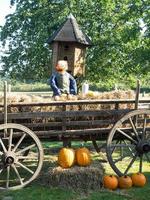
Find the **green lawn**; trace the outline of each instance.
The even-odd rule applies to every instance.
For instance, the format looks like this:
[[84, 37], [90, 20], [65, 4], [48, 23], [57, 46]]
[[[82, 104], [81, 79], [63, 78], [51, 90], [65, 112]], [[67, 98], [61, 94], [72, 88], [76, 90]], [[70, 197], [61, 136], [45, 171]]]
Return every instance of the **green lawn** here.
[[[58, 188], [49, 188], [41, 185], [40, 179], [35, 180], [32, 184], [22, 189], [16, 191], [4, 192], [0, 192], [0, 200], [7, 200], [5, 199], [14, 200], [24, 200], [28, 199], [33, 200], [102, 200], [109, 200], [107, 199], [116, 200], [147, 200], [149, 199], [150, 191], [150, 167], [147, 162], [145, 167], [145, 171], [144, 174], [146, 175], [147, 179], [147, 184], [142, 188], [133, 187], [127, 190], [123, 190], [119, 189], [112, 191], [102, 188], [101, 190], [97, 191], [92, 191], [92, 190], [84, 192], [80, 191], [74, 191], [67, 188], [66, 189]], [[43, 171], [47, 170], [48, 168], [47, 164], [52, 166], [56, 166], [56, 163], [57, 153], [60, 147], [60, 143], [50, 143], [52, 144], [50, 148], [48, 150], [49, 144], [48, 142], [43, 145], [46, 149], [45, 162], [44, 161]], [[105, 165], [104, 163], [105, 170], [108, 175], [108, 173], [112, 174], [113, 172], [110, 167], [108, 163], [106, 163]], [[99, 155], [96, 153], [92, 153], [93, 157], [93, 160], [99, 159]], [[80, 141], [79, 143], [73, 143], [73, 144], [75, 148], [81, 145]], [[90, 145], [90, 143], [86, 143], [86, 147]], [[52, 149], [57, 149], [51, 153]], [[48, 155], [51, 154], [51, 156]]]
[[[33, 183], [32, 185], [20, 190], [9, 192], [1, 192], [0, 195], [0, 199], [3, 200], [4, 197], [12, 197], [12, 200], [24, 200], [28, 199], [33, 200], [79, 200], [97, 200], [99, 199], [106, 200], [111, 198], [111, 200], [148, 200], [150, 192], [150, 183], [148, 183], [147, 183], [145, 187], [141, 188], [137, 188], [133, 187], [131, 189], [125, 190], [121, 190], [111, 191], [104, 189], [103, 189], [99, 191], [87, 191], [87, 193], [81, 193], [72, 191], [67, 189], [55, 188], [51, 189], [44, 187], [40, 186], [38, 182], [37, 183]], [[150, 173], [145, 174], [149, 179], [148, 181], [150, 182]]]

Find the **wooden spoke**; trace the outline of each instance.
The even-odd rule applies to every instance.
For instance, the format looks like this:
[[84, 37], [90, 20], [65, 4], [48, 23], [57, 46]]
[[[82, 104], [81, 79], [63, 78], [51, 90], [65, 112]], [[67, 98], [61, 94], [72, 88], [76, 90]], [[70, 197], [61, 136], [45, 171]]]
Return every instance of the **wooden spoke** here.
[[124, 174], [125, 175], [126, 175], [131, 167], [135, 161], [137, 157], [137, 154], [135, 154], [132, 159], [125, 171]]
[[21, 138], [20, 138], [18, 142], [14, 148], [13, 151], [17, 151], [16, 150], [19, 146], [25, 137], [27, 135], [24, 133]]
[[150, 130], [146, 135], [146, 129], [145, 132], [145, 136], [146, 140], [150, 140]]
[[145, 138], [146, 130], [146, 116], [144, 115], [143, 127], [142, 136], [142, 140], [146, 139]]
[[20, 154], [26, 151], [31, 149], [32, 148], [36, 146], [37, 145], [34, 144], [30, 145], [24, 148], [25, 149], [20, 149], [22, 150], [15, 152], [18, 154]]
[[[142, 172], [142, 171], [144, 167], [144, 161], [147, 160], [150, 164], [150, 154], [149, 149], [150, 139], [149, 141], [150, 135], [150, 124], [149, 122], [150, 110], [135, 110], [128, 113], [124, 116], [117, 122], [116, 123], [111, 130], [108, 136], [106, 150], [107, 155], [107, 159], [110, 165], [119, 177], [120, 176], [124, 175], [130, 172], [133, 172], [133, 167], [137, 166], [138, 164], [138, 171], [136, 172]], [[122, 144], [115, 143], [116, 139], [120, 139], [121, 143]], [[120, 166], [122, 160], [124, 166], [122, 169]], [[120, 147], [124, 151], [118, 151]], [[116, 149], [114, 153], [112, 152]], [[127, 159], [129, 158], [130, 160]]]
[[140, 158], [139, 171], [141, 173], [142, 173], [142, 169], [143, 161], [143, 153], [142, 155], [141, 153]]
[[135, 144], [137, 144], [137, 141], [136, 141], [131, 137], [128, 135], [123, 131], [118, 128], [117, 127], [117, 131], [123, 135]]
[[[113, 154], [114, 150], [115, 152], [116, 146], [119, 142], [119, 140], [117, 140], [116, 143], [111, 145], [112, 151], [111, 149], [111, 154]], [[113, 148], [112, 149], [112, 147], [113, 147]]]
[[4, 167], [0, 168], [0, 174], [1, 174], [4, 168], [2, 168]]
[[132, 157], [133, 156], [135, 155], [132, 149], [130, 148], [134, 146], [132, 145], [127, 144], [125, 140], [122, 141], [124, 142], [131, 153]]
[[23, 182], [21, 177], [15, 165], [13, 163], [12, 167], [14, 170], [21, 184], [22, 186], [23, 184]]
[[132, 120], [130, 116], [129, 119], [129, 120], [135, 135], [137, 138], [137, 140], [140, 140], [138, 133]]
[[13, 129], [10, 129], [9, 144], [8, 151], [11, 151], [12, 142], [13, 134]]
[[123, 160], [123, 159], [127, 157], [127, 155], [123, 155], [125, 156], [121, 156], [120, 158], [114, 160], [114, 163], [116, 163]]
[[15, 163], [24, 169], [32, 174], [34, 174], [34, 171], [33, 171], [21, 163], [19, 162]]
[[[44, 154], [43, 156], [43, 149], [40, 141], [33, 131], [32, 131], [26, 127], [19, 124], [12, 123], [9, 123], [5, 124], [1, 124], [0, 127], [0, 131], [3, 131], [7, 130], [7, 138], [4, 137], [4, 134], [0, 139], [0, 183], [2, 177], [2, 184], [0, 184], [0, 190], [13, 190], [21, 188], [27, 185], [35, 179], [38, 175], [39, 174], [42, 167]], [[26, 139], [27, 139], [30, 141], [28, 145]], [[6, 145], [5, 143], [4, 141], [6, 141]]]
[[111, 147], [123, 147], [127, 148], [135, 146], [131, 144], [124, 144], [120, 143], [122, 144], [115, 144], [117, 145], [113, 144], [112, 143]]
[[30, 159], [29, 160], [31, 159], [33, 161], [34, 159], [34, 161], [38, 159], [38, 157], [32, 156], [21, 156], [23, 155], [19, 156], [21, 155], [17, 156], [18, 160], [23, 159], [24, 160], [28, 159], [26, 160]]
[[144, 154], [148, 162], [150, 163], [150, 156], [149, 158], [148, 154]]
[[5, 152], [6, 154], [7, 150], [1, 138], [0, 139], [0, 143], [2, 147], [4, 152]]
[[10, 173], [10, 166], [7, 166], [7, 173], [6, 184], [6, 188], [10, 187], [9, 186]]

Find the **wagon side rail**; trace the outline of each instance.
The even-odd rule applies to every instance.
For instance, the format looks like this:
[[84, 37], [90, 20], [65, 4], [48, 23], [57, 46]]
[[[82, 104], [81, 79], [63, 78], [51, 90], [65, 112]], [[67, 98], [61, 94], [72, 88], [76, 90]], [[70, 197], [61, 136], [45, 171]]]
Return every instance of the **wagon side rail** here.
[[[72, 140], [91, 140], [91, 138], [95, 138], [99, 140], [103, 140], [107, 138], [108, 133], [115, 123], [124, 115], [130, 111], [135, 109], [135, 100], [131, 99], [104, 99], [102, 100], [84, 100], [61, 102], [37, 103], [22, 103], [8, 104], [7, 108], [8, 112], [7, 117], [8, 122], [14, 123], [18, 123], [26, 126], [35, 132], [35, 133], [40, 139], [59, 140], [68, 140], [68, 138]], [[4, 119], [3, 109], [3, 105], [0, 105], [1, 112], [0, 115], [0, 123], [3, 123]], [[150, 104], [150, 100], [148, 99], [139, 100], [139, 104]]]

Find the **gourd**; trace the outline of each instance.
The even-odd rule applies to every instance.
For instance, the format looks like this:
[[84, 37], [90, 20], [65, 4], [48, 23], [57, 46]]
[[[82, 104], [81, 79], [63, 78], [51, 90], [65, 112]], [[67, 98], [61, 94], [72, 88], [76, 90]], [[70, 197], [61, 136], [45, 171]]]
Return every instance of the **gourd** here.
[[118, 184], [120, 188], [125, 189], [132, 187], [132, 180], [130, 176], [124, 175], [126, 176], [119, 177], [118, 180]]
[[63, 168], [71, 168], [69, 167], [73, 166], [75, 159], [75, 151], [73, 149], [69, 148], [63, 148], [59, 151], [58, 156], [58, 164]]
[[91, 158], [90, 151], [85, 147], [83, 147], [76, 150], [76, 163], [80, 166], [87, 166], [91, 164]]
[[134, 173], [136, 174], [132, 174], [131, 179], [132, 177], [132, 181], [134, 186], [143, 187], [146, 183], [146, 178], [144, 174], [140, 173]]
[[114, 190], [118, 187], [118, 180], [116, 176], [112, 175], [105, 175], [103, 178], [103, 183], [104, 187], [109, 189]]

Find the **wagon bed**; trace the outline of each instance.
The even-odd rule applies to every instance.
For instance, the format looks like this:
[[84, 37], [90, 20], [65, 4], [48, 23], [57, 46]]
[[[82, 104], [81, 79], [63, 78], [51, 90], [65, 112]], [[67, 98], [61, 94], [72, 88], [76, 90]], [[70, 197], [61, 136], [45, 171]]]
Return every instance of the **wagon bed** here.
[[[150, 162], [150, 110], [137, 109], [135, 100], [127, 99], [125, 100], [122, 99], [118, 100], [84, 100], [61, 102], [39, 103], [34, 103], [26, 104], [24, 103], [10, 104], [6, 106], [0, 105], [1, 112], [0, 115], [0, 123], [9, 122], [0, 125], [0, 174], [4, 179], [2, 182], [0, 179], [0, 189], [17, 189], [27, 185], [37, 177], [42, 167], [43, 159], [43, 150], [40, 140], [55, 141], [63, 141], [65, 146], [70, 145], [72, 140], [88, 141], [92, 141], [97, 152], [100, 152], [102, 146], [99, 146], [98, 141], [107, 141], [106, 150], [108, 161], [115, 172], [120, 176], [129, 172], [135, 160], [139, 159], [139, 167], [138, 171], [142, 173], [143, 164], [146, 159], [149, 164]], [[118, 164], [124, 160], [129, 160], [125, 162], [125, 167], [124, 171], [121, 171]], [[139, 100], [139, 104], [145, 104], [149, 106], [150, 100]], [[15, 178], [12, 183], [10, 176]], [[7, 109], [7, 116], [4, 111]]]
[[[123, 116], [130, 111], [134, 110], [135, 100], [131, 99], [118, 99], [110, 100], [84, 100], [61, 102], [37, 103], [21, 103], [9, 104], [7, 107], [8, 111], [7, 118], [8, 122], [14, 123], [18, 123], [24, 125], [33, 130], [36, 135], [40, 138], [40, 140], [44, 139], [52, 141], [66, 140], [91, 140], [91, 135], [93, 139], [102, 140], [106, 140], [108, 134], [115, 123]], [[150, 104], [150, 99], [139, 100], [139, 104]], [[0, 112], [0, 123], [2, 124], [4, 121], [4, 114]], [[1, 103], [0, 108], [4, 107]]]

